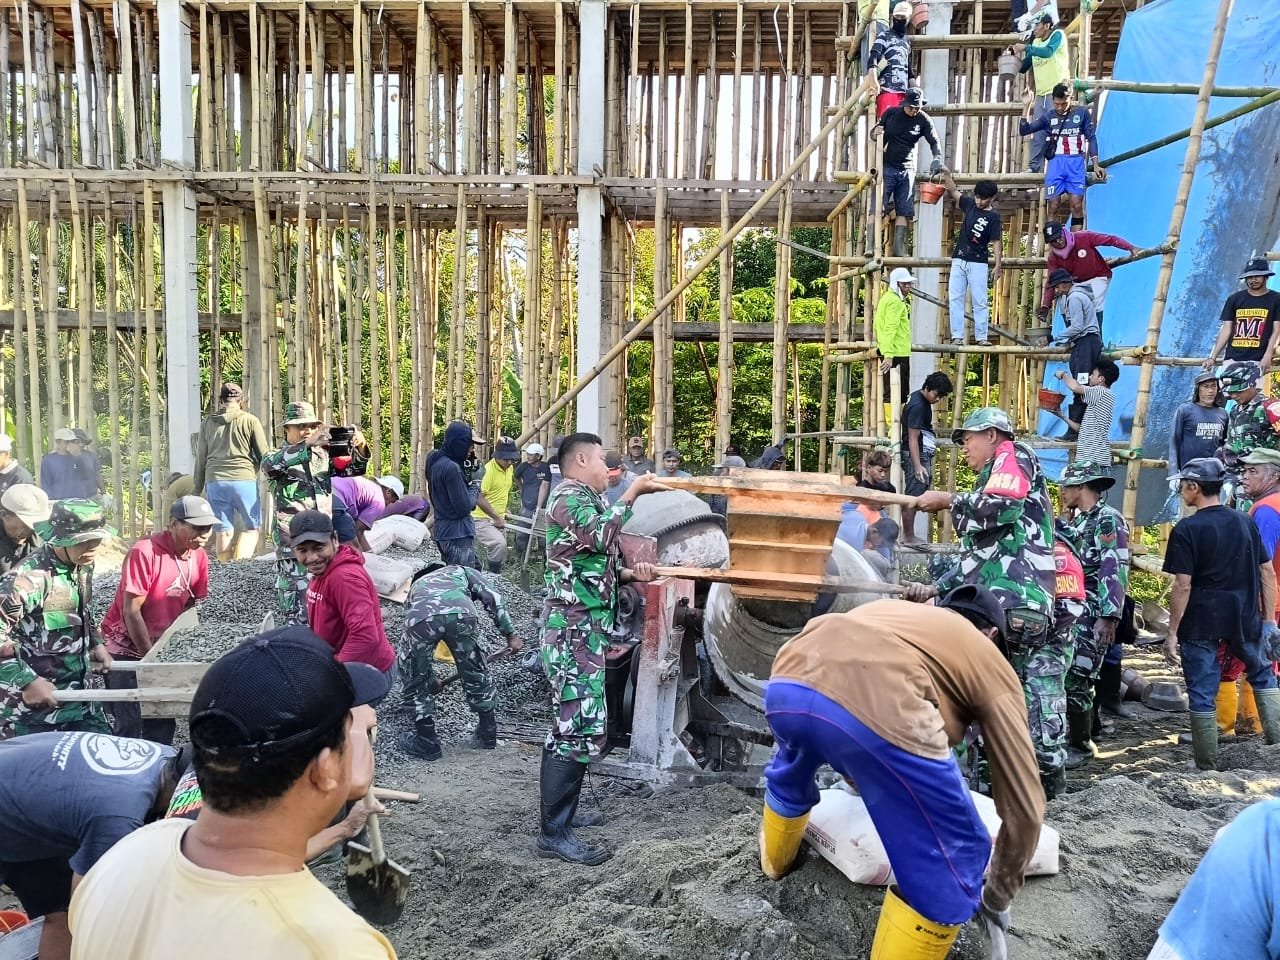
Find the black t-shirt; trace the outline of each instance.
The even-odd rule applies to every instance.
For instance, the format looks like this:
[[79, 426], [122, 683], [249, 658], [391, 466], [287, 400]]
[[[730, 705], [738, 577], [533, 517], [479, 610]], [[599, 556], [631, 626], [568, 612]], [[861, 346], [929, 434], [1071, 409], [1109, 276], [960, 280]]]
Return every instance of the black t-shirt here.
[[1191, 589], [1186, 610], [1177, 631], [1179, 640], [1208, 641], [1254, 639], [1259, 629], [1259, 568], [1270, 559], [1256, 526], [1246, 514], [1219, 505], [1198, 510], [1175, 525], [1169, 541], [1163, 566], [1164, 572], [1191, 576]]
[[1248, 290], [1238, 290], [1226, 299], [1220, 318], [1221, 323], [1232, 323], [1231, 336], [1225, 352], [1225, 360], [1250, 360], [1261, 361], [1274, 330], [1274, 325], [1280, 318], [1280, 292], [1269, 289], [1261, 296], [1253, 296]]
[[922, 110], [914, 116], [909, 116], [903, 107], [894, 107], [885, 112], [879, 123], [884, 128], [884, 162], [886, 166], [904, 167], [920, 139], [925, 139], [929, 144], [935, 156], [940, 156], [940, 151], [932, 122], [928, 115]]
[[904, 460], [910, 461], [909, 428], [921, 430], [920, 445], [922, 458], [930, 457], [934, 450], [932, 411], [933, 407], [923, 396], [920, 390], [911, 393], [903, 409], [902, 416], [902, 448]]
[[520, 495], [522, 506], [526, 509], [531, 511], [537, 508], [541, 483], [546, 482], [550, 484], [552, 480], [552, 472], [551, 465], [545, 461], [541, 461], [535, 464], [526, 461], [517, 465], [515, 469], [515, 478], [520, 488]]
[[980, 209], [972, 196], [965, 194], [960, 197], [958, 204], [964, 215], [961, 227], [954, 246], [952, 257], [969, 262], [986, 262], [989, 258], [989, 247], [992, 242], [999, 239], [1001, 235], [1001, 217], [993, 208]]

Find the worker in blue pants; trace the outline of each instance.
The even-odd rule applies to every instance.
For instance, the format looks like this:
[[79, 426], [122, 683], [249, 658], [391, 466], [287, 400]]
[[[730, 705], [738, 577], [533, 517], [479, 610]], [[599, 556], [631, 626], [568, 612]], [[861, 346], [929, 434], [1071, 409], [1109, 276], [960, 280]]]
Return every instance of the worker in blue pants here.
[[[1023, 689], [1005, 654], [1004, 613], [988, 589], [966, 584], [948, 593], [933, 606], [899, 600], [875, 601], [848, 612], [817, 617], [777, 652], [765, 697], [766, 715], [779, 749], [765, 772], [767, 786], [760, 837], [761, 868], [768, 877], [778, 880], [793, 865], [811, 810], [820, 798], [814, 777], [821, 764], [827, 763], [858, 788], [886, 851], [898, 883], [886, 894], [870, 959], [942, 960], [964, 923], [978, 913], [989, 933], [995, 958], [1004, 956], [1009, 909], [1037, 843], [1044, 812], [1044, 796], [1029, 734]], [[1003, 822], [993, 848], [952, 752], [972, 723], [980, 724], [989, 761], [995, 802]], [[982, 881], [989, 860], [990, 879]]]

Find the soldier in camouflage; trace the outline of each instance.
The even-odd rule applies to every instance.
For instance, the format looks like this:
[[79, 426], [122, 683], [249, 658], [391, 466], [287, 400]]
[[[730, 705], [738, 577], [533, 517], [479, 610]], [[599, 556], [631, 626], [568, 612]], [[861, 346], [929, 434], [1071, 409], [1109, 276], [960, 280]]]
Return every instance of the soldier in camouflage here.
[[57, 691], [85, 689], [90, 671], [105, 673], [113, 662], [90, 618], [92, 567], [98, 544], [115, 534], [106, 524], [102, 508], [95, 500], [65, 499], [55, 503], [45, 530], [45, 545], [0, 582], [0, 740], [29, 733], [72, 730], [106, 733], [112, 732], [101, 706], [95, 703], [59, 703]]
[[1280, 449], [1280, 402], [1268, 396], [1259, 385], [1262, 374], [1261, 365], [1255, 361], [1236, 361], [1224, 367], [1220, 376], [1221, 389], [1235, 404], [1228, 416], [1227, 430], [1221, 451], [1221, 457], [1228, 473], [1228, 503], [1233, 499], [1236, 507], [1247, 511], [1251, 503], [1239, 490], [1243, 467], [1239, 462], [1257, 447]]
[[[314, 406], [306, 401], [295, 401], [286, 405], [283, 426], [285, 439], [280, 448], [266, 455], [260, 465], [273, 497], [274, 511], [272, 533], [277, 559], [277, 604], [286, 624], [306, 624], [306, 591], [309, 577], [304, 567], [296, 560], [289, 538], [289, 524], [294, 516], [306, 510], [316, 510], [332, 516], [331, 464], [326, 447], [330, 438], [328, 430], [317, 417]], [[358, 430], [352, 439], [353, 457], [367, 456], [367, 445]]]
[[1067, 662], [1061, 639], [1055, 640], [1051, 629], [1056, 580], [1053, 546], [1053, 516], [1045, 476], [1033, 449], [1015, 440], [1011, 422], [1005, 411], [990, 406], [973, 411], [952, 439], [963, 444], [966, 461], [978, 475], [973, 493], [953, 495], [943, 491], [928, 491], [916, 499], [916, 508], [930, 513], [949, 508], [962, 547], [957, 564], [935, 585], [936, 592], [944, 593], [966, 582], [985, 586], [996, 596], [1006, 613], [1011, 662], [1022, 681], [1028, 709], [1031, 737], [1039, 761], [1046, 794], [1051, 799], [1065, 787], [1066, 698], [1064, 685]]
[[432, 563], [416, 578], [404, 603], [407, 609], [405, 635], [396, 646], [405, 697], [412, 702], [415, 730], [399, 742], [405, 753], [432, 762], [443, 755], [434, 725], [435, 697], [438, 687], [434, 667], [434, 650], [443, 641], [455, 661], [457, 674], [471, 709], [479, 716], [473, 742], [482, 749], [496, 748], [496, 687], [488, 669], [486, 655], [480, 644], [478, 603], [486, 610], [506, 640], [509, 651], [518, 652], [523, 646], [501, 596], [477, 570], [461, 566]]
[[1085, 764], [1094, 754], [1091, 733], [1095, 686], [1104, 672], [1120, 672], [1120, 659], [1106, 656], [1116, 643], [1116, 630], [1123, 613], [1128, 584], [1129, 532], [1123, 516], [1103, 500], [1104, 493], [1114, 485], [1114, 479], [1099, 465], [1076, 461], [1064, 471], [1060, 480], [1062, 505], [1070, 513], [1059, 521], [1078, 546], [1085, 578], [1087, 610], [1075, 627], [1075, 653], [1066, 680], [1068, 718], [1069, 770]]
[[588, 761], [601, 755], [606, 741], [605, 654], [617, 614], [617, 586], [620, 582], [653, 580], [652, 565], [639, 563], [635, 569], [623, 568], [617, 539], [637, 496], [667, 488], [649, 474], [639, 476], [612, 507], [602, 499], [608, 480], [606, 457], [600, 437], [582, 432], [563, 439], [558, 458], [563, 481], [554, 489], [546, 505], [546, 562], [547, 614], [542, 631], [542, 662], [551, 686], [553, 718], [542, 756], [540, 776], [541, 815], [538, 854], [595, 866], [611, 856], [604, 848], [582, 844], [571, 829]]

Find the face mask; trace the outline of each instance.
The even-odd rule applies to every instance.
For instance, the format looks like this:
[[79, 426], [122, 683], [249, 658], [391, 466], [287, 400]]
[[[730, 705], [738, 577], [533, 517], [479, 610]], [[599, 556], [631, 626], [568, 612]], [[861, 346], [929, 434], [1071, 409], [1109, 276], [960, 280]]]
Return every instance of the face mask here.
[[904, 19], [895, 19], [893, 22], [892, 28], [895, 33], [900, 36], [904, 36], [907, 26], [907, 21]]

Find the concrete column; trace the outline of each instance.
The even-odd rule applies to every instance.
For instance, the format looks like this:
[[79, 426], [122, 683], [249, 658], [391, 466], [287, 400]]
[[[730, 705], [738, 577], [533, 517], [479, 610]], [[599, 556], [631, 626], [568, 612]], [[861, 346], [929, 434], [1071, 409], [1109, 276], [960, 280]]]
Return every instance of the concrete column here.
[[[943, 233], [943, 214], [949, 199], [945, 197], [934, 205], [918, 203], [915, 230], [915, 255], [919, 257], [940, 257], [949, 253]], [[951, 50], [935, 49], [922, 52], [922, 87], [927, 104], [942, 104], [948, 102], [949, 61]], [[939, 308], [917, 297], [912, 306], [912, 339], [916, 343], [934, 342], [938, 336]], [[947, 36], [951, 31], [953, 3], [935, 1], [930, 4], [930, 20], [924, 33], [928, 36]], [[913, 354], [911, 361], [911, 384], [902, 384], [903, 396], [918, 388], [926, 376], [937, 369], [936, 354]], [[914, 271], [919, 289], [938, 298], [942, 272], [935, 268], [918, 268]], [[939, 144], [946, 152], [948, 124], [960, 122], [959, 118], [934, 117], [934, 124]], [[928, 170], [928, 162], [924, 158], [929, 149], [922, 141], [917, 158], [917, 169]]]
[[[194, 438], [201, 420], [196, 267], [197, 206], [194, 190], [184, 183], [166, 183], [162, 188], [165, 320], [166, 410], [169, 471], [190, 472], [193, 466]], [[190, 21], [179, 0], [158, 0], [159, 80], [161, 95], [160, 137], [162, 163], [189, 171], [195, 166]]]
[[[577, 191], [578, 237], [578, 282], [577, 374], [580, 379], [595, 366], [605, 351], [602, 340], [604, 292], [603, 220], [604, 214], [603, 187], [583, 186]], [[580, 176], [595, 176], [605, 165], [606, 97], [605, 51], [607, 20], [606, 0], [582, 0], [579, 7], [580, 38], [579, 93], [579, 141], [576, 173]], [[609, 377], [598, 377], [579, 394], [576, 401], [577, 427], [579, 431], [599, 433], [608, 429]], [[619, 439], [606, 437], [606, 444], [617, 445]]]

